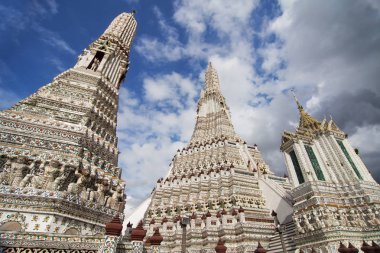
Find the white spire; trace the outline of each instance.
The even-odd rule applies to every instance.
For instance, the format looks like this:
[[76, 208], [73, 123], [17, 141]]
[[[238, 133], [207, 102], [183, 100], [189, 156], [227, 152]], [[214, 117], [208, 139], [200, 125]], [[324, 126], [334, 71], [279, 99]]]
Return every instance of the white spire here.
[[229, 107], [226, 104], [225, 99], [221, 93], [218, 75], [210, 62], [205, 73], [205, 85], [203, 89], [198, 103], [197, 116], [197, 120], [191, 141], [192, 142], [202, 141], [222, 136], [231, 137], [233, 138], [238, 137], [235, 132], [230, 117]]
[[207, 92], [211, 92], [213, 91], [220, 92], [220, 88], [218, 75], [216, 71], [213, 67], [211, 63], [212, 62], [209, 62], [208, 67], [205, 73], [205, 85], [204, 90]]

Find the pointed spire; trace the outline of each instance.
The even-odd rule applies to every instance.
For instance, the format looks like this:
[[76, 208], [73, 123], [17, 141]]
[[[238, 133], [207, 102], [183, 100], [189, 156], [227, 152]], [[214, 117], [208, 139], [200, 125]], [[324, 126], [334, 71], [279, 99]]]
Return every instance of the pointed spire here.
[[300, 114], [299, 127], [299, 128], [312, 130], [316, 130], [320, 129], [320, 124], [322, 124], [306, 112], [301, 104], [298, 100], [295, 94], [294, 89], [290, 89], [292, 93], [298, 108]]
[[213, 67], [211, 62], [209, 62], [207, 69], [205, 73], [205, 85], [204, 90], [207, 92], [216, 92], [214, 91], [220, 92], [220, 88], [218, 75], [216, 71]]
[[303, 107], [302, 106], [298, 100], [295, 93], [294, 89], [291, 89], [291, 91], [293, 95], [295, 101], [300, 112], [303, 111]]
[[235, 132], [231, 120], [229, 109], [221, 92], [218, 75], [216, 71], [210, 62], [205, 73], [205, 84], [199, 99], [197, 111], [197, 120], [190, 144], [201, 143], [221, 138], [221, 136], [225, 136], [231, 139], [240, 139]]

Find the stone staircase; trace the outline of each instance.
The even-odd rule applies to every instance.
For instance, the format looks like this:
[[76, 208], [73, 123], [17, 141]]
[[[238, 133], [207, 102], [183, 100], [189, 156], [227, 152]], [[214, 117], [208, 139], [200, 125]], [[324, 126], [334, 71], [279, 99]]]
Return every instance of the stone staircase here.
[[[296, 250], [296, 246], [294, 242], [293, 237], [294, 237], [296, 232], [295, 229], [295, 225], [293, 221], [290, 222], [282, 225], [284, 231], [283, 232], [283, 238], [287, 252], [290, 253], [294, 253]], [[268, 253], [282, 253], [284, 252], [282, 247], [281, 240], [279, 232], [276, 232], [275, 234], [270, 240], [269, 246]]]

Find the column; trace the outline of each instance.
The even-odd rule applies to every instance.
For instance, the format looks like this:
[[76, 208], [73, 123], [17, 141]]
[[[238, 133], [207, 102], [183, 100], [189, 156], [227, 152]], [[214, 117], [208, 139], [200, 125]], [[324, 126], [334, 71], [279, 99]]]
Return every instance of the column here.
[[359, 172], [362, 176], [364, 180], [375, 182], [375, 181], [372, 176], [369, 172], [367, 168], [359, 156], [354, 150], [352, 146], [348, 140], [346, 139], [345, 138], [342, 142], [350, 156], [359, 171]]
[[239, 219], [241, 223], [244, 223], [245, 221], [245, 216], [243, 207], [240, 206], [239, 211], [238, 209], [239, 215]]
[[142, 253], [143, 251], [143, 240], [145, 236], [147, 231], [143, 228], [143, 223], [141, 220], [140, 222], [136, 228], [132, 229], [131, 235], [130, 238], [132, 245], [132, 252], [135, 253]]
[[163, 238], [160, 233], [158, 228], [157, 228], [154, 233], [150, 238], [151, 250], [152, 253], [159, 253], [160, 251], [160, 247], [161, 243], [163, 240]]
[[112, 253], [116, 252], [117, 245], [122, 231], [122, 223], [118, 216], [116, 216], [111, 222], [106, 224], [106, 227], [105, 240], [104, 244], [99, 247], [99, 252], [102, 253]]
[[294, 143], [293, 148], [293, 149], [295, 153], [302, 172], [305, 182], [312, 181], [313, 181], [313, 176], [312, 171], [309, 170], [312, 169], [311, 164], [310, 165], [307, 163], [308, 159], [306, 152], [306, 151], [303, 147], [303, 142], [301, 141], [298, 142], [300, 143]]
[[295, 174], [295, 170], [292, 163], [290, 156], [286, 151], [283, 151], [284, 158], [288, 173], [290, 182], [293, 186], [293, 187], [297, 187], [299, 184], [298, 180]]

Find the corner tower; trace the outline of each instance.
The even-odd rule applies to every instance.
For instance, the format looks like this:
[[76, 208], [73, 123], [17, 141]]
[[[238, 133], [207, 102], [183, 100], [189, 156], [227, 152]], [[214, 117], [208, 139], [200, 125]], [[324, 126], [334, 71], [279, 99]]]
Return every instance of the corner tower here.
[[[332, 119], [319, 121], [306, 112], [295, 96], [294, 97], [300, 114], [299, 125], [295, 132], [283, 132], [281, 150], [283, 152], [290, 179], [293, 186], [292, 193], [294, 201], [294, 219], [297, 229], [295, 240], [296, 244], [304, 250], [319, 249], [323, 252], [337, 252], [339, 241], [348, 240], [355, 243], [360, 248], [362, 240], [380, 240], [379, 226], [380, 222], [378, 215], [380, 211], [380, 187], [374, 180], [359, 156], [352, 147], [345, 134]], [[326, 243], [326, 238], [330, 239]]]
[[[117, 214], [122, 215], [125, 201], [124, 189], [125, 183], [121, 178], [121, 170], [118, 166], [118, 152], [116, 131], [119, 89], [128, 69], [130, 50], [136, 31], [136, 21], [132, 13], [123, 13], [115, 18], [103, 34], [81, 53], [75, 66], [55, 77], [52, 82], [42, 87], [35, 93], [19, 102], [9, 109], [0, 112], [0, 211], [0, 231], [10, 231], [22, 233], [43, 233], [51, 235], [74, 235], [83, 236], [99, 235], [104, 233], [104, 224]], [[55, 242], [47, 240], [46, 245]], [[21, 239], [16, 243], [22, 243]]]

